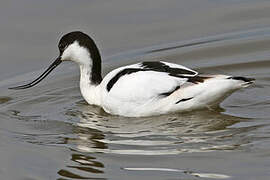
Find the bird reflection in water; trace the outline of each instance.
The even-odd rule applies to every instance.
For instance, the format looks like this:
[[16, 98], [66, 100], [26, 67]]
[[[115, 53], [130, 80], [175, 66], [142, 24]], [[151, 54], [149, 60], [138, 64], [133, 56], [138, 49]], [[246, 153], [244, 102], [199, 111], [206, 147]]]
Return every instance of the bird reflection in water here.
[[[104, 165], [100, 162], [97, 161], [96, 158], [89, 155], [77, 153], [73, 153], [75, 154], [72, 154], [71, 161], [72, 161], [76, 164], [74, 165], [70, 165], [66, 166], [66, 169], [62, 169], [58, 171], [58, 174], [63, 177], [67, 178], [78, 179], [91, 179], [100, 180], [104, 180], [107, 178], [92, 177], [88, 175], [98, 174], [102, 174], [105, 172], [104, 171], [100, 169], [104, 169]], [[62, 178], [57, 179], [60, 180], [62, 180]]]
[[[77, 123], [78, 127], [91, 128], [102, 132], [104, 138], [97, 138], [93, 141], [107, 144], [107, 148], [101, 148], [90, 146], [85, 142], [76, 146], [77, 150], [88, 152], [96, 152], [122, 154], [143, 154], [151, 155], [172, 154], [176, 154], [184, 152], [203, 152], [215, 150], [233, 149], [238, 147], [240, 143], [244, 143], [246, 142], [229, 139], [235, 134], [241, 133], [241, 129], [237, 128], [227, 128], [234, 124], [247, 119], [232, 116], [224, 114], [222, 108], [210, 111], [208, 110], [185, 113], [139, 118], [129, 118], [118, 116], [112, 116], [104, 112], [101, 108], [94, 106], [89, 106], [83, 102], [79, 102], [76, 107], [68, 111], [68, 114], [72, 114], [80, 118], [80, 122]], [[81, 139], [86, 139], [85, 134], [80, 134]]]

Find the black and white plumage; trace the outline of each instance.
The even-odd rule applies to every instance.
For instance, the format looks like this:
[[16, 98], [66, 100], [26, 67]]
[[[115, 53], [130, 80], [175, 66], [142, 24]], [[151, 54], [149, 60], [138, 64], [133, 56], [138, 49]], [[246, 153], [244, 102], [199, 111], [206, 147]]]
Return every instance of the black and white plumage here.
[[67, 60], [76, 62], [80, 68], [80, 89], [83, 97], [88, 103], [100, 106], [107, 112], [116, 115], [132, 117], [147, 116], [164, 114], [172, 112], [185, 111], [207, 107], [218, 104], [226, 97], [239, 88], [246, 87], [252, 83], [254, 79], [242, 77], [235, 77], [224, 75], [201, 75], [197, 72], [181, 65], [166, 62], [162, 61], [144, 62], [118, 68], [110, 72], [102, 80], [101, 73], [101, 58], [97, 47], [92, 39], [87, 35], [81, 32], [77, 31], [66, 34], [62, 37], [59, 44], [60, 55], [46, 71], [42, 75], [32, 82], [28, 84], [11, 88], [12, 89], [24, 89], [34, 86], [47, 76], [51, 71], [63, 61]]

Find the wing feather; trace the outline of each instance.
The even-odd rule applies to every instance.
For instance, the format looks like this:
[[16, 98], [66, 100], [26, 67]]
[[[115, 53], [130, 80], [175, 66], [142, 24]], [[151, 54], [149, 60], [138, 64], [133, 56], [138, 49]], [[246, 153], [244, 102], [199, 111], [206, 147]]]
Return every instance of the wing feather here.
[[193, 77], [197, 75], [197, 72], [183, 66], [171, 63], [163, 62], [143, 62], [141, 63], [123, 67], [117, 69], [108, 74], [105, 78], [107, 79], [107, 83], [106, 87], [110, 98], [115, 98], [121, 101], [127, 101], [137, 103], [141, 103], [158, 98], [164, 97], [164, 95], [169, 94], [175, 90], [179, 89], [184, 84], [188, 81], [189, 77]]

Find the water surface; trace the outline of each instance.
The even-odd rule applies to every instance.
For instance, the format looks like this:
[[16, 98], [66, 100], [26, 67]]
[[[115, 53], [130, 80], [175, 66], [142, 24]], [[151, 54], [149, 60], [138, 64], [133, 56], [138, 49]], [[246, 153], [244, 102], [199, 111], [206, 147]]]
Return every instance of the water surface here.
[[[154, 179], [251, 179], [269, 179], [270, 155], [270, 110], [269, 106], [270, 96], [270, 80], [269, 76], [270, 58], [270, 2], [261, 0], [256, 1], [242, 0], [235, 1], [215, 0], [189, 0], [164, 2], [155, 0], [126, 2], [122, 0], [106, 1], [48, 1], [40, 2], [29, 0], [16, 1], [0, 2], [0, 20], [4, 25], [0, 35], [1, 40], [0, 45], [1, 58], [0, 73], [0, 174], [2, 179], [56, 179], [60, 180], [81, 179]], [[39, 86], [29, 89], [18, 91], [7, 90], [8, 86], [29, 81], [36, 76], [58, 55], [56, 43], [61, 35], [72, 30], [81, 30], [93, 36], [102, 52], [104, 75], [115, 67], [144, 60], [164, 60], [181, 64], [205, 73], [218, 73], [247, 76], [257, 78], [254, 86], [236, 92], [222, 103], [219, 109], [198, 111], [143, 118], [126, 118], [107, 114], [99, 107], [87, 105], [80, 94], [78, 85], [79, 73], [75, 64], [69, 63], [63, 64]]]

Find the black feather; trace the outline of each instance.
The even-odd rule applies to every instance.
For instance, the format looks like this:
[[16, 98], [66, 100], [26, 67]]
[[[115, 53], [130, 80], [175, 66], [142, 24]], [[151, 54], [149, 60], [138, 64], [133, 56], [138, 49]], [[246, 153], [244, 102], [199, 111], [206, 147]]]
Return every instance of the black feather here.
[[197, 74], [195, 72], [184, 69], [178, 68], [173, 68], [167, 65], [166, 64], [159, 61], [150, 61], [148, 62], [142, 62], [142, 67], [145, 69], [155, 71], [162, 72], [166, 72], [171, 76], [179, 77], [185, 75], [193, 75]]
[[184, 69], [178, 68], [172, 68], [164, 63], [157, 61], [150, 61], [148, 62], [142, 62], [141, 65], [142, 68], [128, 68], [123, 70], [119, 72], [108, 82], [107, 87], [108, 92], [110, 91], [113, 86], [122, 76], [134, 73], [141, 71], [151, 71], [168, 73], [169, 76], [177, 77], [182, 78], [190, 78], [183, 75], [196, 75], [196, 73], [195, 72]]
[[182, 99], [176, 102], [175, 104], [177, 104], [181, 102], [187, 101], [193, 99], [193, 97], [189, 98]]
[[162, 96], [168, 97], [166, 96], [169, 96], [180, 88], [180, 86], [178, 86], [171, 91], [164, 93], [159, 94]]
[[121, 77], [125, 75], [134, 73], [140, 71], [141, 71], [141, 69], [133, 68], [129, 68], [125, 69], [119, 72], [108, 82], [107, 87], [107, 91], [109, 92], [113, 86], [119, 79]]
[[256, 80], [253, 78], [248, 78], [239, 76], [236, 76], [227, 78], [228, 79], [240, 80], [246, 82], [250, 82]]

